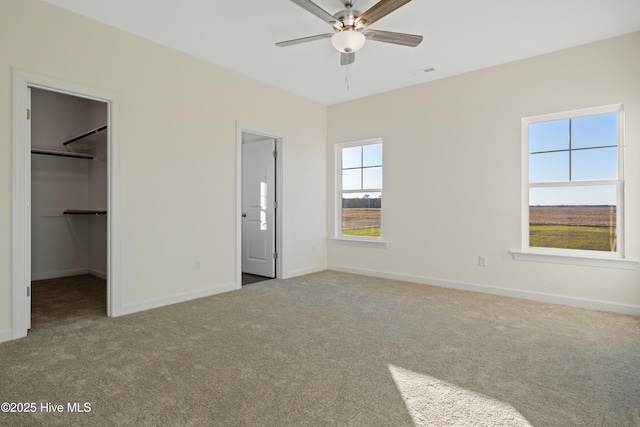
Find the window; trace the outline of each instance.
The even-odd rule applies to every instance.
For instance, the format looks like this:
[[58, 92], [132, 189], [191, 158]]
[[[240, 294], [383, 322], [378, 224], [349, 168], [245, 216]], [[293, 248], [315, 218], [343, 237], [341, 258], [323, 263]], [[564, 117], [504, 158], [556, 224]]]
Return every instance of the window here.
[[622, 106], [617, 105], [523, 119], [523, 166], [524, 172], [523, 251], [563, 255], [608, 256], [622, 258], [623, 238], [622, 210], [623, 204]]
[[382, 143], [380, 139], [371, 140], [352, 143], [338, 144], [336, 153], [337, 167], [337, 188], [338, 202], [336, 235], [340, 238], [369, 238], [380, 239], [382, 235], [382, 206], [383, 166]]

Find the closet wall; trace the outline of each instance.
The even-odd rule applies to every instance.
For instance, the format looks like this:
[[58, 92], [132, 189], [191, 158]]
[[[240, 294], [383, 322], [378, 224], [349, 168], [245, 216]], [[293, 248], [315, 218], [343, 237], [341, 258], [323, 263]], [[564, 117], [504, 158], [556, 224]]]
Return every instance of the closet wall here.
[[107, 103], [100, 102], [44, 90], [31, 88], [31, 149], [42, 149], [64, 153], [69, 151], [91, 153], [94, 159], [76, 158], [32, 153], [31, 158], [31, 241], [32, 245], [31, 264], [32, 280], [36, 280], [90, 273], [106, 278], [107, 264], [107, 223], [105, 215], [65, 215], [64, 211], [70, 209], [107, 209], [107, 139], [104, 131], [65, 146], [64, 142], [90, 130], [105, 125], [107, 121]]

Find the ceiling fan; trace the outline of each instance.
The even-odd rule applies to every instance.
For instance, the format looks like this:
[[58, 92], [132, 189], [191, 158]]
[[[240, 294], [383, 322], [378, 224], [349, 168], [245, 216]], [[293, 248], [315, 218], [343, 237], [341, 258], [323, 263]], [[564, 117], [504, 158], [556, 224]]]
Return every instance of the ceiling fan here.
[[353, 8], [356, 0], [343, 0], [345, 9], [332, 15], [314, 3], [310, 0], [291, 0], [291, 1], [329, 24], [333, 27], [334, 32], [290, 40], [276, 43], [276, 46], [283, 47], [304, 43], [327, 38], [331, 38], [332, 45], [341, 53], [340, 65], [348, 65], [355, 62], [355, 52], [362, 48], [367, 39], [375, 41], [414, 47], [419, 45], [423, 39], [423, 36], [370, 29], [367, 27], [412, 0], [381, 0], [362, 14]]

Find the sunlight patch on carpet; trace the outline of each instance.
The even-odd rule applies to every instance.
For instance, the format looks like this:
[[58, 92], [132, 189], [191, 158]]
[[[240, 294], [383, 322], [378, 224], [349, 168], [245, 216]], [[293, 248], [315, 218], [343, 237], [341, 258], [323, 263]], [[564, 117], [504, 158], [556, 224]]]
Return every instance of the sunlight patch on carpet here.
[[416, 426], [502, 426], [533, 427], [515, 408], [508, 404], [471, 391], [466, 390], [441, 380], [389, 364], [389, 370], [411, 416]]

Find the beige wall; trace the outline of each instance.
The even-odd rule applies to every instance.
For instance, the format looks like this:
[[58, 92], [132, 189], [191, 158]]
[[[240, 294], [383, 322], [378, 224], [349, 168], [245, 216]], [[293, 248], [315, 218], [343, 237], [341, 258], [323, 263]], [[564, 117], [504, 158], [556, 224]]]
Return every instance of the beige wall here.
[[[333, 234], [334, 191], [334, 147], [336, 143], [379, 137], [384, 139], [384, 233], [390, 242], [387, 249], [356, 247], [330, 242], [328, 266], [371, 274], [404, 277], [429, 283], [480, 289], [528, 297], [542, 297], [538, 293], [558, 295], [555, 301], [566, 302], [563, 297], [589, 304], [589, 300], [610, 303], [640, 314], [640, 271], [515, 261], [510, 251], [521, 249], [521, 118], [530, 116], [623, 102], [626, 112], [626, 198], [627, 256], [638, 261], [640, 256], [640, 32], [625, 36], [337, 105], [328, 108], [329, 236]], [[478, 267], [478, 255], [488, 255], [489, 267]]]
[[[12, 273], [11, 246], [12, 174], [11, 69], [15, 67], [103, 89], [121, 95], [121, 146], [123, 226], [123, 305], [127, 306], [235, 283], [236, 121], [284, 134], [285, 181], [284, 276], [325, 268], [326, 264], [325, 232], [326, 216], [326, 107], [254, 80], [36, 0], [3, 0], [0, 4], [0, 192], [0, 336], [11, 328]], [[203, 271], [193, 271], [196, 256], [203, 259]]]

